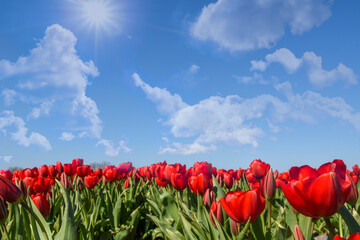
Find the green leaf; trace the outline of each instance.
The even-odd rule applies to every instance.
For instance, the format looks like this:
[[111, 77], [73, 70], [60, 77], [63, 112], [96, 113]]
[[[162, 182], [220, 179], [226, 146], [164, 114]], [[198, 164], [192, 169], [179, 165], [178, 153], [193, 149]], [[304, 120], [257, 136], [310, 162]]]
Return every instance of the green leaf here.
[[74, 215], [69, 195], [67, 191], [61, 183], [57, 180], [56, 181], [56, 182], [59, 187], [63, 197], [64, 201], [64, 205], [61, 228], [55, 237], [55, 240], [75, 240], [76, 238], [76, 228], [74, 219]]
[[[47, 239], [49, 240], [53, 239], [52, 236], [52, 234], [49, 225], [38, 209], [34, 203], [31, 199], [29, 199], [30, 205], [30, 207], [33, 212], [38, 218], [44, 227], [46, 236], [43, 236], [41, 228], [37, 222], [36, 221], [36, 226], [39, 233], [41, 239], [46, 239], [47, 236]], [[35, 220], [33, 216], [30, 218]]]
[[343, 218], [343, 219], [348, 227], [351, 234], [357, 233], [360, 232], [360, 227], [358, 223], [355, 219], [350, 213], [344, 204], [338, 211], [338, 213], [340, 213]]
[[254, 222], [251, 223], [251, 230], [254, 235], [256, 240], [265, 240], [265, 236], [264, 235], [261, 221], [260, 217], [259, 217], [255, 219]]
[[212, 175], [212, 179], [213, 187], [216, 197], [216, 201], [220, 200], [220, 198], [225, 197], [225, 194], [223, 190], [220, 185], [216, 179], [214, 175]]
[[236, 238], [236, 240], [243, 240], [246, 236], [246, 235], [251, 223], [251, 218], [249, 218], [249, 219], [244, 227]]

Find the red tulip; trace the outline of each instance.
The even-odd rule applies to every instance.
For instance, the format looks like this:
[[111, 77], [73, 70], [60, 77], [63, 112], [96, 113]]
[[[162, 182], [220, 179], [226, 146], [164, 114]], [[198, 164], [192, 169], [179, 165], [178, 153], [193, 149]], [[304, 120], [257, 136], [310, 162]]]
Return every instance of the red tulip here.
[[199, 193], [203, 196], [206, 190], [208, 189], [212, 189], [212, 184], [210, 180], [207, 176], [202, 173], [198, 174], [200, 175], [194, 176], [190, 176], [188, 180], [188, 184], [190, 188], [195, 194]]
[[203, 174], [210, 179], [211, 179], [213, 174], [216, 174], [216, 170], [212, 167], [212, 164], [204, 161], [202, 162], [195, 162], [193, 166], [189, 169], [189, 173], [191, 176], [195, 176], [201, 173]]
[[0, 197], [1, 197], [7, 202], [12, 203], [16, 203], [22, 199], [23, 194], [19, 188], [12, 182], [8, 179], [1, 175], [0, 176]]
[[292, 167], [289, 172], [289, 179], [279, 179], [279, 183], [287, 199], [294, 209], [306, 216], [318, 218], [321, 217], [328, 217], [336, 213], [339, 209], [348, 199], [351, 189], [351, 182], [346, 177], [346, 166], [342, 160], [334, 160], [333, 162], [324, 164], [317, 170], [306, 165], [301, 167]]
[[184, 173], [173, 173], [171, 176], [171, 183], [174, 188], [178, 190], [182, 190], [186, 188], [187, 186], [187, 182], [188, 178], [186, 174]]
[[259, 180], [263, 178], [266, 174], [270, 167], [270, 165], [264, 162], [262, 162], [259, 158], [258, 160], [254, 160], [250, 165], [251, 172], [256, 179]]
[[44, 217], [47, 217], [49, 215], [50, 211], [50, 207], [49, 203], [44, 197], [42, 194], [32, 195], [31, 197], [34, 203], [40, 212]]
[[212, 224], [216, 229], [216, 225], [215, 222], [213, 218], [213, 214], [222, 226], [224, 223], [224, 219], [222, 209], [222, 204], [221, 206], [220, 201], [214, 201], [211, 206], [210, 209], [210, 219]]
[[62, 163], [59, 161], [57, 162], [56, 163], [56, 167], [58, 171], [58, 173], [61, 173], [59, 174], [63, 173], [64, 170], [63, 167]]
[[39, 172], [39, 176], [46, 177], [48, 176], [48, 166], [46, 165], [42, 165], [44, 166], [40, 166], [38, 172]]
[[48, 168], [48, 173], [51, 178], [55, 178], [58, 174], [59, 173], [58, 168], [54, 165], [50, 165]]
[[76, 170], [76, 169], [75, 165], [71, 164], [63, 164], [63, 168], [66, 175], [72, 177], [74, 174], [75, 176]]
[[224, 172], [223, 175], [223, 179], [227, 188], [230, 189], [232, 187], [233, 183], [233, 176], [228, 172]]
[[38, 177], [33, 178], [31, 182], [31, 185], [29, 190], [29, 194], [31, 195], [39, 193], [45, 193], [49, 191], [50, 191], [51, 186], [50, 183], [50, 178], [38, 176]]
[[84, 180], [85, 186], [89, 189], [93, 189], [98, 183], [99, 182], [99, 178], [98, 176], [94, 174], [91, 174], [86, 176], [85, 175]]
[[262, 197], [259, 189], [255, 188], [248, 191], [229, 191], [224, 197], [220, 199], [222, 207], [230, 218], [236, 222], [243, 223], [247, 222], [250, 217], [252, 222], [262, 213], [265, 207], [265, 199]]
[[332, 239], [335, 240], [360, 240], [360, 233], [356, 233], [352, 234], [349, 238], [343, 238], [337, 235]]
[[117, 168], [119, 169], [121, 174], [125, 173], [125, 174], [130, 172], [133, 168], [134, 170], [134, 168], [131, 162], [123, 162], [125, 163], [121, 163]]
[[92, 170], [90, 166], [91, 165], [80, 165], [82, 166], [78, 166], [76, 169], [76, 173], [79, 177], [83, 177], [87, 175], [92, 172]]
[[162, 187], [166, 187], [168, 185], [166, 181], [162, 181], [158, 178], [156, 178], [156, 182], [158, 185], [158, 186]]
[[85, 160], [78, 158], [75, 159], [74, 160], [73, 158], [72, 163], [75, 167], [75, 168], [79, 166], [82, 166], [84, 161]]
[[0, 170], [0, 175], [4, 176], [5, 177], [10, 180], [12, 180], [13, 174], [10, 170]]
[[109, 166], [104, 168], [104, 174], [108, 181], [112, 182], [113, 181], [118, 179], [120, 175], [120, 174], [119, 170], [115, 167], [113, 166]]

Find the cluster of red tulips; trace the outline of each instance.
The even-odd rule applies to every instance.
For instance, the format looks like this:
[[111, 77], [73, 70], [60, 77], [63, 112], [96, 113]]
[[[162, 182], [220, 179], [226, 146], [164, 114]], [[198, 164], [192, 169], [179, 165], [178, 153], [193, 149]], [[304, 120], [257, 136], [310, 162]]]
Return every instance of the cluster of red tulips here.
[[[342, 160], [336, 160], [324, 164], [317, 169], [307, 166], [293, 167], [287, 172], [279, 173], [271, 169], [270, 165], [260, 160], [254, 160], [247, 169], [226, 170], [214, 168], [210, 162], [197, 162], [190, 168], [180, 164], [168, 164], [164, 161], [144, 167], [136, 168], [129, 162], [97, 169], [92, 169], [90, 165], [85, 165], [83, 159], [74, 159], [71, 163], [63, 164], [59, 161], [55, 165], [43, 166], [14, 171], [0, 170], [0, 221], [3, 226], [1, 230], [2, 237], [11, 239], [18, 234], [12, 218], [20, 217], [23, 223], [37, 224], [39, 231], [35, 233], [34, 226], [24, 230], [24, 236], [33, 236], [37, 234], [43, 239], [52, 239], [55, 234], [58, 239], [70, 239], [69, 234], [76, 238], [88, 239], [85, 235], [93, 239], [103, 236], [101, 231], [108, 233], [108, 239], [116, 238], [124, 235], [127, 240], [130, 236], [137, 239], [200, 239], [204, 238], [218, 239], [241, 239], [248, 238], [263, 239], [286, 238], [289, 234], [296, 239], [310, 239], [316, 235], [327, 234], [335, 239], [360, 239], [358, 188], [359, 168], [356, 164], [350, 172]], [[54, 224], [63, 220], [65, 214], [71, 215], [73, 231], [62, 233], [62, 224]], [[130, 218], [121, 224], [118, 214], [122, 214], [121, 206], [126, 208], [127, 214]], [[116, 213], [115, 209], [120, 209], [120, 213]], [[194, 230], [188, 232], [187, 224], [189, 228]], [[126, 196], [131, 191], [131, 197]], [[32, 204], [38, 209], [31, 208]], [[97, 225], [100, 220], [102, 226]], [[136, 218], [131, 215], [136, 213]], [[206, 210], [207, 216], [203, 214]]]

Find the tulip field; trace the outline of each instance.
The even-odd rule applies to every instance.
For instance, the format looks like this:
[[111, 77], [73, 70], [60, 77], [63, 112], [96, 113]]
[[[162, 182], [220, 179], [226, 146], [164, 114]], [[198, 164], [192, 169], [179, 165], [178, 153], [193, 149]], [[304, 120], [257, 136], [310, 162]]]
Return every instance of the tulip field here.
[[360, 203], [358, 199], [358, 181], [360, 170], [357, 164], [349, 169], [341, 159], [326, 163], [317, 168], [306, 166], [294, 166], [286, 172], [273, 171], [269, 164], [260, 160], [254, 160], [249, 167], [232, 170], [217, 169], [207, 162], [197, 162], [188, 169], [185, 165], [162, 162], [142, 167], [136, 168], [129, 162], [97, 169], [93, 169], [81, 159], [75, 159], [70, 163], [58, 162], [54, 165], [46, 165], [14, 171], [0, 170], [0, 231], [1, 239], [59, 239], [158, 239], [185, 240], [202, 239], [207, 240], [252, 239], [258, 240], [273, 239], [285, 240], [290, 239], [336, 239], [360, 239]]

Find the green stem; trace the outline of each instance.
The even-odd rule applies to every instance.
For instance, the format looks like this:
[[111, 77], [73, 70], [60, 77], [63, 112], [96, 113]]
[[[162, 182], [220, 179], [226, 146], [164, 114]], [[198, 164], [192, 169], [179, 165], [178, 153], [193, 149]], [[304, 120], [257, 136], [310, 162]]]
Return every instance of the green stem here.
[[27, 204], [23, 199], [21, 202], [21, 204], [24, 208], [30, 212], [30, 213], [35, 219], [39, 225], [44, 235], [46, 240], [48, 240], [48, 238], [45, 228], [42, 223], [40, 219], [39, 218]]
[[267, 225], [268, 229], [271, 229], [271, 204], [270, 200], [267, 200], [267, 205], [268, 217], [268, 221]]
[[330, 219], [328, 218], [324, 218], [327, 228], [328, 228], [331, 235], [333, 237], [336, 235], [335, 230], [332, 224], [331, 223]]
[[3, 226], [3, 230], [5, 234], [6, 239], [9, 240], [10, 240], [6, 227], [5, 223], [3, 223], [2, 226]]
[[343, 237], [344, 234], [343, 233], [342, 216], [340, 214], [339, 219], [339, 229], [340, 237]]
[[341, 215], [348, 227], [351, 234], [357, 233], [360, 232], [360, 227], [356, 220], [354, 218], [348, 210], [344, 204], [338, 211]]

